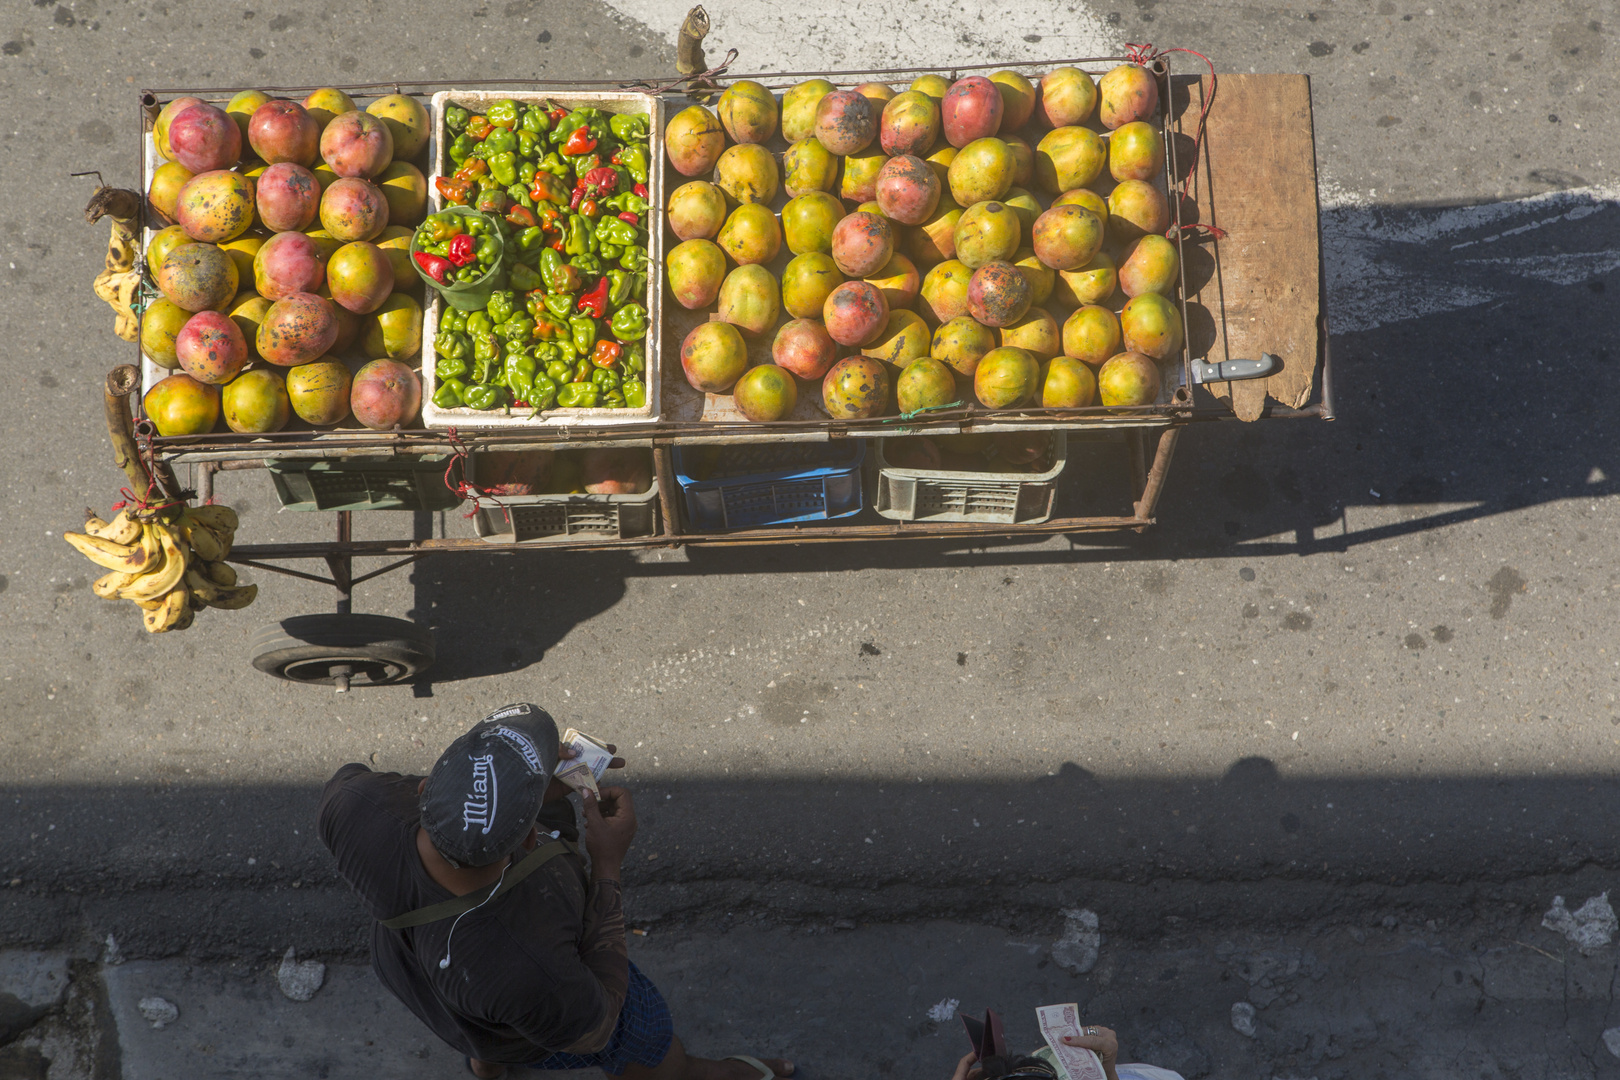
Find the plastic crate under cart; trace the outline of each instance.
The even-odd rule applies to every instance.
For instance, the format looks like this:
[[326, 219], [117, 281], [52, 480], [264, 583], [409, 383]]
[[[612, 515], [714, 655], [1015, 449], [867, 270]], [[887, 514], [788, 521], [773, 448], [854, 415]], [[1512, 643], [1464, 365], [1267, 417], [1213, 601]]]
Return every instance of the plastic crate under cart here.
[[[613, 540], [654, 535], [659, 527], [658, 488], [656, 478], [646, 493], [626, 495], [601, 495], [576, 493], [486, 496], [489, 505], [481, 504], [474, 517], [475, 534], [489, 543], [543, 543], [550, 541], [589, 539]], [[478, 453], [468, 456], [466, 467], [468, 482], [476, 487]]]
[[866, 453], [865, 440], [841, 440], [829, 443], [791, 443], [715, 446], [675, 446], [673, 464], [692, 528], [696, 531], [756, 528], [779, 525], [806, 524], [854, 516], [864, 508], [861, 472]]
[[1045, 467], [1039, 472], [954, 471], [902, 468], [890, 465], [884, 456], [884, 440], [875, 440], [878, 477], [874, 509], [881, 515], [894, 520], [1038, 524], [1051, 518], [1059, 476], [1066, 465], [1067, 433], [1055, 430], [1048, 452], [1036, 463]]
[[403, 457], [349, 458], [339, 460], [283, 458], [270, 460], [265, 463], [283, 508], [304, 511], [403, 510], [436, 511], [451, 509], [461, 503], [461, 496], [445, 485], [445, 472], [451, 458], [448, 454]]

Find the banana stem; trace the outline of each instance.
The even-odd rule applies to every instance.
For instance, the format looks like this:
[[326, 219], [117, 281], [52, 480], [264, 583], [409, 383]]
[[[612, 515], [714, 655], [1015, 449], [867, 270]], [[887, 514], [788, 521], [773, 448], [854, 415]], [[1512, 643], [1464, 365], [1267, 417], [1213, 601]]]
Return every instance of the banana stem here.
[[104, 394], [105, 417], [112, 446], [114, 463], [126, 473], [137, 496], [145, 498], [155, 483], [164, 500], [177, 500], [180, 494], [178, 482], [168, 467], [160, 464], [157, 477], [153, 477], [141, 459], [134, 432], [130, 396], [139, 388], [140, 374], [134, 365], [121, 365], [108, 374]]

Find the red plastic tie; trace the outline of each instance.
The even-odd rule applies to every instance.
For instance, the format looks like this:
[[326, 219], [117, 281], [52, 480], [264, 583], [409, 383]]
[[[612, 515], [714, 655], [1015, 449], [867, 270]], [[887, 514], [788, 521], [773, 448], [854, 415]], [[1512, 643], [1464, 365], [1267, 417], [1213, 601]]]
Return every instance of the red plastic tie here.
[[[1145, 66], [1167, 55], [1178, 52], [1196, 56], [1208, 66], [1210, 82], [1209, 93], [1204, 99], [1198, 120], [1193, 149], [1189, 162], [1186, 180], [1179, 185], [1178, 194], [1197, 205], [1198, 179], [1198, 167], [1208, 114], [1215, 99], [1218, 82], [1215, 67], [1209, 57], [1196, 50], [1179, 47], [1159, 49], [1150, 43], [1126, 43], [1125, 54], [1130, 61]], [[1225, 235], [1224, 231], [1212, 226], [1202, 226], [1218, 239]], [[1174, 239], [1168, 232], [1167, 237]]]
[[446, 437], [453, 451], [453, 456], [447, 464], [443, 480], [446, 487], [463, 500], [471, 500], [474, 508], [463, 516], [468, 519], [476, 516], [485, 498], [505, 512], [506, 506], [495, 496], [487, 493], [465, 480], [452, 481], [452, 473], [458, 463], [465, 462], [470, 456], [470, 452], [459, 438], [456, 427], [452, 427], [447, 430]]

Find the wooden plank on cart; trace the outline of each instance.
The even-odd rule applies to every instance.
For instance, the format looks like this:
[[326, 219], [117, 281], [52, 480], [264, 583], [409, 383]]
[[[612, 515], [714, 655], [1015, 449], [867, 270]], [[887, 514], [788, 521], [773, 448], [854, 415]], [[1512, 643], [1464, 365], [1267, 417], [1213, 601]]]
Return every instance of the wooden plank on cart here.
[[[1309, 77], [1297, 74], [1222, 74], [1207, 118], [1198, 197], [1200, 219], [1226, 231], [1225, 237], [1204, 246], [1214, 252], [1214, 274], [1196, 299], [1216, 317], [1210, 361], [1251, 358], [1270, 351], [1282, 360], [1281, 370], [1268, 378], [1209, 385], [1216, 397], [1230, 399], [1235, 414], [1245, 422], [1260, 418], [1268, 395], [1286, 407], [1301, 408], [1309, 401], [1320, 350], [1319, 321], [1321, 304], [1320, 241], [1313, 128]], [[1207, 76], [1199, 81], [1199, 106], [1211, 91]], [[1197, 114], [1190, 109], [1184, 124]]]

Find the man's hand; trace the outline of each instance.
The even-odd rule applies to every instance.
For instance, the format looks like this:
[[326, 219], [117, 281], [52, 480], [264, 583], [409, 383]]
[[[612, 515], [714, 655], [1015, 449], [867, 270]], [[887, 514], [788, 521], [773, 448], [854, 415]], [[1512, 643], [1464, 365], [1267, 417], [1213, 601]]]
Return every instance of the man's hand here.
[[591, 857], [593, 877], [619, 879], [621, 865], [635, 835], [637, 823], [633, 801], [628, 790], [620, 787], [603, 788], [601, 800], [585, 795], [583, 799], [586, 826], [585, 845]]
[[1083, 1025], [1082, 1029], [1086, 1034], [1078, 1037], [1065, 1035], [1063, 1040], [1066, 1045], [1083, 1047], [1097, 1053], [1109, 1080], [1117, 1080], [1116, 1065], [1119, 1047], [1116, 1034], [1112, 1029], [1098, 1025]]
[[[560, 780], [553, 778], [550, 782], [542, 802], [551, 802], [567, 797], [574, 789]], [[559, 762], [570, 760], [579, 755], [572, 746], [563, 745], [559, 749]], [[609, 764], [608, 769], [621, 769], [625, 767], [625, 759], [615, 756]], [[616, 744], [604, 744], [610, 753], [616, 753]]]
[[960, 1059], [951, 1080], [973, 1080], [977, 1077], [982, 1075], [983, 1070], [977, 1066], [977, 1052], [970, 1051], [964, 1057]]

